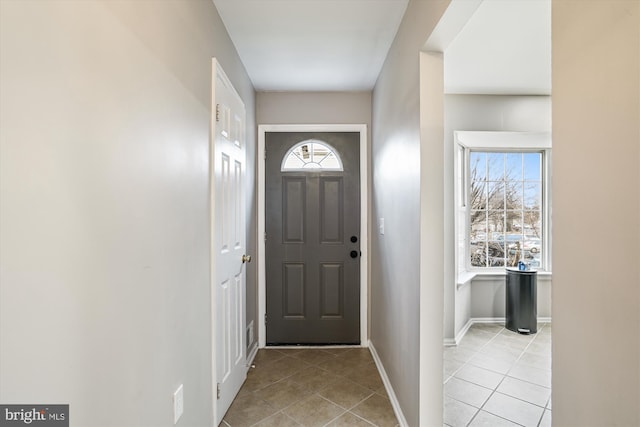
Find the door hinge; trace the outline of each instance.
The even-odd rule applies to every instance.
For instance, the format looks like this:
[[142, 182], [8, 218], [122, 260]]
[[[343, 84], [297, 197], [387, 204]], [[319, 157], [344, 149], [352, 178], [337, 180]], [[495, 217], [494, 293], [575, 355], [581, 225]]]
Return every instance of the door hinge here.
[[217, 383], [217, 399], [220, 399], [221, 395], [221, 384], [219, 383]]
[[216, 104], [216, 122], [219, 122], [220, 120], [220, 104]]
[[266, 326], [267, 323], [267, 314], [265, 313], [264, 318], [264, 322]]
[[267, 158], [267, 151], [265, 148], [264, 155], [264, 160], [268, 159]]
[[266, 243], [267, 239], [267, 234], [265, 231], [264, 236], [264, 240]]

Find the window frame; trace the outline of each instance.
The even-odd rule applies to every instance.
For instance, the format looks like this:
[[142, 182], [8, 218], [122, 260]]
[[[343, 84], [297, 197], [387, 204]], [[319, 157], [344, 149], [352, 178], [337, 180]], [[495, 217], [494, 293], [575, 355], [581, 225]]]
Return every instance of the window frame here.
[[[343, 172], [344, 168], [340, 153], [330, 144], [324, 141], [317, 139], [307, 139], [294, 144], [284, 155], [281, 162], [281, 172], [285, 173], [288, 172], [306, 173], [329, 172]], [[309, 144], [317, 144], [325, 147], [334, 155], [339, 167], [317, 167], [307, 168], [303, 167], [295, 168], [291, 167], [285, 169], [285, 165], [288, 159], [291, 155], [295, 155], [294, 151], [300, 147]]]
[[473, 277], [477, 274], [504, 274], [506, 266], [492, 267], [471, 266], [470, 239], [470, 219], [471, 209], [469, 199], [470, 152], [474, 151], [479, 152], [488, 152], [541, 153], [541, 178], [542, 184], [541, 205], [541, 233], [542, 247], [541, 266], [535, 269], [540, 272], [551, 272], [551, 242], [550, 238], [551, 220], [551, 133], [523, 132], [454, 131], [455, 207], [456, 216], [455, 233], [457, 242], [456, 258], [458, 282], [463, 278]]

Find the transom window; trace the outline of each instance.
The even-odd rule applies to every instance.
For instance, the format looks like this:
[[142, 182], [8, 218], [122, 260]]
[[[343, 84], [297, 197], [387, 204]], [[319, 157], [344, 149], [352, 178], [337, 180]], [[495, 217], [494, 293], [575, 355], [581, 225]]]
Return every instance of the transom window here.
[[281, 171], [311, 171], [315, 170], [334, 171], [343, 171], [343, 164], [336, 150], [327, 143], [317, 140], [308, 140], [299, 143], [288, 150], [283, 159], [281, 167]]

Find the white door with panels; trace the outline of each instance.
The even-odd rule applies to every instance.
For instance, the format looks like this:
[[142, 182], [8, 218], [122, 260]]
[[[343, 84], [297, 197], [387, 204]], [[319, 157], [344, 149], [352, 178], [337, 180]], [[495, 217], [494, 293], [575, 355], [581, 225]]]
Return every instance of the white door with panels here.
[[251, 259], [246, 253], [245, 177], [246, 173], [245, 109], [242, 101], [218, 63], [214, 58], [213, 67], [212, 97], [213, 101], [211, 165], [211, 232], [212, 280], [213, 360], [215, 411], [216, 425], [220, 423], [246, 378], [245, 308], [246, 264]]

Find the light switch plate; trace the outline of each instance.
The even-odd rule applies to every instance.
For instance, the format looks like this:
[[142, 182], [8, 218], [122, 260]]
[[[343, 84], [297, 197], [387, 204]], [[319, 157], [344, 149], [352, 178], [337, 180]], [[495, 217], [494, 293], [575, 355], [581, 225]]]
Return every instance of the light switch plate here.
[[178, 388], [173, 395], [173, 402], [174, 422], [175, 426], [183, 413], [184, 409], [183, 385], [181, 384]]

